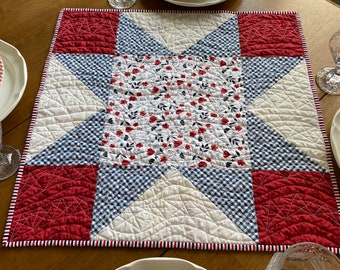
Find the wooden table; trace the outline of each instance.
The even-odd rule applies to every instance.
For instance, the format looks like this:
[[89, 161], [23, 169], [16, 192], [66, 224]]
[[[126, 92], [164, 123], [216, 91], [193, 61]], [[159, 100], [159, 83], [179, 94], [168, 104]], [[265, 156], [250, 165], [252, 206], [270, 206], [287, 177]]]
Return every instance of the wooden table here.
[[[22, 151], [30, 121], [31, 113], [40, 82], [41, 76], [52, 38], [58, 14], [61, 8], [70, 7], [87, 8], [111, 8], [106, 0], [77, 0], [69, 1], [65, 0], [51, 1], [40, 0], [30, 1], [16, 0], [18, 1], [0, 0], [0, 38], [13, 45], [19, 49], [27, 62], [28, 74], [28, 83], [24, 94], [20, 102], [10, 115], [3, 121], [4, 143], [17, 147]], [[265, 269], [273, 253], [221, 251], [205, 251], [174, 249], [136, 249], [114, 248], [78, 248], [54, 247], [6, 248], [0, 247], [0, 269], [113, 269], [137, 259], [156, 256], [175, 257], [187, 259], [208, 269]], [[325, 66], [334, 64], [328, 48], [328, 42], [333, 33], [340, 27], [340, 8], [326, 0], [284, 0], [271, 1], [267, 0], [228, 0], [223, 3], [205, 8], [203, 9], [223, 9], [237, 11], [255, 10], [260, 11], [299, 11], [314, 75], [320, 69]], [[0, 233], [1, 239], [4, 227], [15, 180], [15, 175], [8, 180], [0, 182]], [[331, 122], [334, 114], [340, 107], [340, 96], [330, 96], [318, 90], [326, 130], [329, 137]], [[186, 8], [170, 4], [162, 0], [138, 0], [133, 9], [146, 9], [153, 10], [162, 9], [169, 10]], [[338, 184], [340, 186], [340, 169], [335, 165]]]

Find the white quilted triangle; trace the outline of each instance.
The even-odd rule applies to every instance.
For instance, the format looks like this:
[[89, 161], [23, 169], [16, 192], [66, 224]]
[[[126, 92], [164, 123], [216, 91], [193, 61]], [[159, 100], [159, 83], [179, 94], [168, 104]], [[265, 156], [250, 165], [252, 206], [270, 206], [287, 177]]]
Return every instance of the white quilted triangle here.
[[[224, 13], [148, 13], [126, 12], [125, 15], [136, 23], [146, 32], [155, 38], [161, 44], [176, 54], [180, 54], [211, 32], [214, 31], [227, 20], [236, 15]], [[191, 31], [194, 27], [200, 31]]]
[[245, 243], [254, 244], [253, 240], [245, 234], [224, 214], [183, 176], [176, 170], [172, 168], [139, 198], [126, 209], [105, 228], [98, 233], [93, 239], [100, 240], [152, 241], [182, 241], [186, 242], [219, 243]]
[[84, 84], [68, 71], [56, 58], [52, 56], [50, 62], [48, 69], [43, 91], [40, 98], [37, 118], [34, 126], [29, 148], [26, 159], [26, 163], [42, 151], [52, 143], [60, 138], [80, 123], [87, 119], [88, 117], [104, 108], [105, 104]]
[[304, 60], [260, 97], [247, 107], [253, 113], [272, 128], [278, 132], [291, 143], [300, 149], [304, 153], [310, 157], [321, 166], [328, 170], [328, 166], [324, 148], [324, 143], [318, 120], [313, 97], [310, 87], [310, 83], [308, 77], [308, 69]]

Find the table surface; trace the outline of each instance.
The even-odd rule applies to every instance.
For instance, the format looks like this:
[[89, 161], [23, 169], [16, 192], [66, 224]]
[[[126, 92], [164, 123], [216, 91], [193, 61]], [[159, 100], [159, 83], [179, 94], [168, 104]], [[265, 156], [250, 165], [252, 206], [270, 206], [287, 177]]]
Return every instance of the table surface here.
[[[28, 74], [28, 83], [24, 94], [20, 102], [10, 115], [3, 120], [3, 143], [16, 147], [21, 151], [23, 150], [35, 97], [39, 88], [42, 73], [53, 35], [55, 26], [60, 9], [65, 8], [111, 8], [106, 0], [72, 0], [47, 1], [43, 0], [28, 1], [18, 0], [14, 2], [10, 0], [0, 0], [0, 38], [18, 48], [27, 62]], [[208, 269], [265, 269], [273, 253], [267, 252], [206, 251], [177, 249], [102, 248], [42, 247], [18, 248], [8, 248], [0, 247], [0, 255], [1, 269], [113, 269], [137, 259], [160, 256], [182, 258], [193, 262]], [[334, 65], [333, 60], [328, 48], [328, 42], [333, 33], [339, 29], [340, 23], [340, 7], [327, 0], [278, 0], [274, 1], [266, 0], [227, 0], [217, 5], [197, 9], [216, 9], [238, 11], [295, 11], [299, 12], [310, 58], [313, 75], [324, 66]], [[326, 130], [329, 137], [331, 122], [335, 113], [340, 107], [340, 96], [330, 96], [317, 89]], [[0, 182], [0, 236], [2, 237], [15, 180], [15, 176]], [[162, 10], [189, 9], [168, 3], [163, 0], [138, 0], [132, 9]], [[340, 169], [334, 165], [338, 184], [340, 186]]]

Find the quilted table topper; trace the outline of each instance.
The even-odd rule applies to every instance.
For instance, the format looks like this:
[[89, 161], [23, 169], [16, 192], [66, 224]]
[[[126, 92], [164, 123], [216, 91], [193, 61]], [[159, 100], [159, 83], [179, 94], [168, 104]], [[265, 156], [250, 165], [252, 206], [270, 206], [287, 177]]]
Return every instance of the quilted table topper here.
[[21, 165], [14, 190], [2, 244], [7, 247], [30, 246], [111, 246], [275, 251], [282, 250], [295, 243], [308, 241], [318, 243], [338, 254], [340, 249], [339, 193], [330, 158], [330, 150], [323, 124], [298, 14], [294, 12], [223, 12], [125, 11], [80, 9], [63, 9], [60, 14], [37, 97]]

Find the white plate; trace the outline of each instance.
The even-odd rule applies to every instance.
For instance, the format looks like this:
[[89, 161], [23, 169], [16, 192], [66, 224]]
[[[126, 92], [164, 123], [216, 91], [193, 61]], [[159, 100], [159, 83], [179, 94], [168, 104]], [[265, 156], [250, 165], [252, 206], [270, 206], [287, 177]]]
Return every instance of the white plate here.
[[208, 6], [220, 3], [226, 1], [224, 0], [178, 0], [180, 1], [174, 0], [164, 0], [170, 3], [182, 6], [191, 7], [199, 7]]
[[188, 261], [182, 259], [174, 258], [158, 257], [154, 257], [156, 258], [149, 258], [137, 260], [133, 262], [118, 268], [115, 270], [207, 270]]
[[334, 117], [332, 122], [330, 136], [331, 144], [334, 156], [339, 167], [340, 167], [340, 108], [336, 113]]
[[0, 86], [0, 122], [13, 110], [20, 100], [24, 92], [26, 86], [27, 80], [27, 69], [25, 60], [17, 49], [11, 45], [7, 43], [0, 39], [0, 55], [3, 61], [4, 68], [4, 72], [3, 81]]

